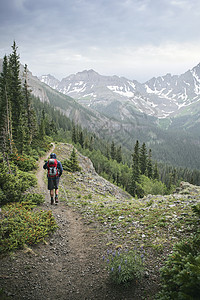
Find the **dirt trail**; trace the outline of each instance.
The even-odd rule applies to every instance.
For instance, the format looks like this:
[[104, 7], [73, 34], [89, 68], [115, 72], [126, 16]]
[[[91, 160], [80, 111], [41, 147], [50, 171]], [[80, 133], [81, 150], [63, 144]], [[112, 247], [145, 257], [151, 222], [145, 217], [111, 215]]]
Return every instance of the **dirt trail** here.
[[43, 209], [51, 209], [59, 227], [49, 238], [46, 245], [40, 244], [28, 249], [19, 251], [0, 260], [1, 275], [0, 278], [0, 288], [3, 287], [9, 299], [22, 300], [20, 299], [33, 300], [53, 300], [57, 299], [64, 300], [97, 300], [106, 299], [110, 300], [115, 299], [121, 300], [130, 299], [141, 299], [140, 297], [136, 297], [133, 290], [118, 289], [109, 284], [107, 273], [102, 266], [102, 262], [101, 258], [104, 250], [104, 241], [102, 241], [98, 232], [93, 226], [86, 225], [80, 214], [68, 207], [65, 202], [60, 202], [58, 206], [50, 205], [50, 198], [44, 178], [45, 178], [43, 167], [44, 161], [54, 149], [55, 144], [50, 152], [39, 161], [37, 174], [39, 191], [45, 194], [45, 203], [40, 207]]

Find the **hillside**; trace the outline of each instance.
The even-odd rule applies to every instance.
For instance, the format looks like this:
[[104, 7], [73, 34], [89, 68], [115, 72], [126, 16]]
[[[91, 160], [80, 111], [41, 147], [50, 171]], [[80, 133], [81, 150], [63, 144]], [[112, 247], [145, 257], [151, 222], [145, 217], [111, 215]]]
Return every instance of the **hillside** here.
[[[141, 142], [145, 142], [148, 147], [152, 149], [153, 159], [176, 166], [186, 167], [194, 169], [200, 169], [199, 153], [200, 147], [199, 141], [200, 137], [198, 110], [194, 107], [195, 114], [193, 115], [189, 110], [188, 114], [183, 115], [178, 118], [159, 119], [137, 110], [132, 101], [121, 102], [113, 95], [108, 102], [106, 93], [103, 107], [101, 101], [104, 97], [101, 93], [101, 89], [98, 88], [100, 100], [93, 102], [87, 105], [86, 97], [83, 97], [83, 103], [80, 99], [74, 100], [70, 97], [61, 93], [36, 79], [38, 85], [40, 83], [40, 88], [36, 90], [48, 96], [48, 100], [51, 104], [59, 109], [72, 120], [90, 131], [95, 133], [96, 135], [109, 141], [111, 137], [117, 144], [121, 144], [126, 151], [132, 152], [136, 139]], [[90, 87], [94, 81], [101, 85], [101, 76], [93, 71], [89, 72], [79, 73], [80, 79], [83, 75], [85, 79], [90, 80]], [[109, 83], [110, 78], [104, 77], [104, 84]], [[74, 86], [77, 87], [77, 80], [75, 76], [72, 76], [74, 81]], [[30, 86], [33, 86], [32, 79], [30, 74]], [[54, 87], [53, 82], [46, 82]], [[74, 90], [79, 91], [78, 88]], [[73, 97], [75, 94], [71, 94]]]
[[[150, 195], [142, 199], [135, 200], [114, 185], [97, 175], [89, 159], [78, 153], [79, 164], [82, 168], [81, 172], [72, 173], [64, 172], [61, 181], [59, 197], [60, 201], [59, 206], [49, 206], [49, 194], [46, 188], [46, 177], [42, 170], [43, 160], [40, 161], [38, 170], [39, 190], [43, 192], [46, 198], [45, 203], [41, 207], [42, 211], [51, 209], [60, 228], [47, 240], [46, 244], [41, 244], [18, 251], [10, 256], [1, 258], [1, 270], [0, 283], [11, 299], [36, 299], [40, 300], [47, 299], [99, 299], [153, 299], [159, 288], [159, 269], [176, 242], [192, 235], [195, 217], [192, 212], [192, 206], [200, 201], [200, 188], [183, 182], [180, 187], [173, 195], [163, 196], [156, 196]], [[135, 248], [143, 257], [145, 269], [144, 277], [135, 285], [119, 289], [110, 282], [106, 268], [106, 262], [103, 262], [103, 256], [107, 257], [107, 251], [113, 251], [120, 248], [129, 250]], [[73, 146], [66, 144], [60, 144], [53, 150], [61, 161], [69, 157]]]

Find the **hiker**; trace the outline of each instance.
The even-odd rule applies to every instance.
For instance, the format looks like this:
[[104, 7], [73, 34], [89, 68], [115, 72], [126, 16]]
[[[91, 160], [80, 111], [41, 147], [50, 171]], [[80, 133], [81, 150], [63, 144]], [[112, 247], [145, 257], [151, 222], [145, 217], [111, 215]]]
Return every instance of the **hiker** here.
[[55, 204], [58, 204], [58, 189], [60, 176], [62, 175], [63, 169], [61, 162], [56, 159], [56, 155], [55, 153], [51, 153], [50, 155], [50, 159], [44, 164], [43, 168], [48, 170], [47, 174], [48, 180], [48, 190], [50, 190], [51, 204], [52, 206], [54, 203], [54, 188], [55, 190]]

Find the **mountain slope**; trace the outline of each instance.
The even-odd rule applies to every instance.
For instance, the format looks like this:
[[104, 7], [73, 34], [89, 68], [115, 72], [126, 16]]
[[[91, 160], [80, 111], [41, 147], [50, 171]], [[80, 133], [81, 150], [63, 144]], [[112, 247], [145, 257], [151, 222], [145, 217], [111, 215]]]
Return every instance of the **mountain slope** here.
[[[80, 72], [74, 75], [70, 75], [59, 82], [51, 77], [51, 82], [52, 86], [61, 92], [73, 96], [80, 103], [86, 107], [92, 108], [107, 117], [111, 120], [116, 122], [114, 128], [108, 131], [103, 131], [104, 134], [112, 134], [113, 138], [130, 150], [132, 150], [136, 139], [147, 144], [153, 151], [155, 159], [169, 163], [174, 165], [185, 166], [193, 168], [200, 168], [199, 158], [200, 144], [200, 132], [199, 128], [200, 118], [200, 107], [199, 103], [200, 99], [200, 64], [180, 76], [168, 74], [162, 77], [154, 78], [143, 84], [116, 76], [103, 76], [92, 70]], [[42, 76], [41, 80], [45, 81], [48, 79]]]

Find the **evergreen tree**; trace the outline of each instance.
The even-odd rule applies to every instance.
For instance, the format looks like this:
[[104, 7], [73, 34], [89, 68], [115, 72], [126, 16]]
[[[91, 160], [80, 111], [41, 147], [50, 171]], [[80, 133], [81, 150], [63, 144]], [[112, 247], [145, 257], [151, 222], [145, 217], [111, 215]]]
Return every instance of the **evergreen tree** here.
[[137, 189], [137, 183], [141, 182], [140, 181], [140, 170], [139, 161], [140, 163], [139, 156], [139, 143], [137, 139], [134, 149], [133, 157], [132, 170], [131, 182], [130, 189], [130, 193], [134, 196], [135, 196]]
[[75, 145], [77, 142], [77, 134], [75, 125], [73, 125], [72, 132], [72, 141]]
[[46, 133], [45, 126], [45, 114], [44, 107], [42, 111], [42, 116], [40, 121], [39, 130], [39, 140], [40, 138], [43, 142]]
[[34, 133], [36, 130], [36, 123], [35, 114], [31, 104], [31, 96], [30, 92], [28, 88], [28, 82], [27, 84], [28, 78], [28, 74], [27, 65], [25, 65], [24, 72], [25, 78], [23, 90], [24, 100], [24, 108], [25, 114], [24, 112], [24, 117], [26, 121], [25, 127], [26, 131], [26, 142], [29, 146], [31, 144], [34, 134]]
[[84, 148], [87, 149], [89, 148], [89, 140], [88, 136], [86, 136], [84, 142]]
[[83, 149], [84, 146], [84, 142], [83, 133], [81, 130], [79, 133], [79, 143]]
[[140, 151], [140, 170], [142, 175], [145, 174], [147, 167], [147, 151], [145, 143], [143, 143], [141, 148]]
[[1, 150], [5, 159], [6, 153], [12, 153], [12, 123], [11, 106], [9, 92], [9, 86], [8, 61], [7, 56], [4, 56], [3, 65], [3, 70], [0, 76], [0, 142]]
[[74, 147], [73, 149], [70, 156], [69, 160], [64, 160], [63, 165], [64, 170], [66, 170], [70, 172], [74, 172], [79, 171], [82, 169], [79, 166], [79, 165], [76, 152]]
[[111, 146], [111, 152], [110, 153], [111, 159], [115, 160], [116, 158], [116, 149], [114, 141], [112, 141]]
[[89, 146], [89, 150], [92, 151], [93, 151], [94, 147], [94, 139], [91, 135]]
[[122, 160], [122, 151], [121, 146], [119, 146], [116, 151], [116, 159], [119, 164]]
[[19, 56], [17, 53], [17, 47], [15, 41], [14, 42], [12, 47], [13, 51], [9, 58], [9, 91], [11, 104], [12, 116], [12, 122], [13, 138], [16, 145], [17, 147], [17, 140], [20, 133], [18, 135], [18, 128], [23, 126], [23, 124], [21, 124], [23, 120], [22, 115], [23, 99], [21, 89], [21, 82], [19, 74], [20, 70], [20, 67]]
[[152, 158], [152, 152], [150, 148], [149, 150], [148, 156], [147, 167], [147, 176], [150, 178], [152, 178], [153, 174]]
[[109, 161], [110, 159], [110, 148], [108, 144], [106, 142], [106, 147], [105, 156], [106, 156]]
[[153, 179], [159, 180], [159, 173], [157, 163], [157, 161], [154, 166], [153, 173]]

